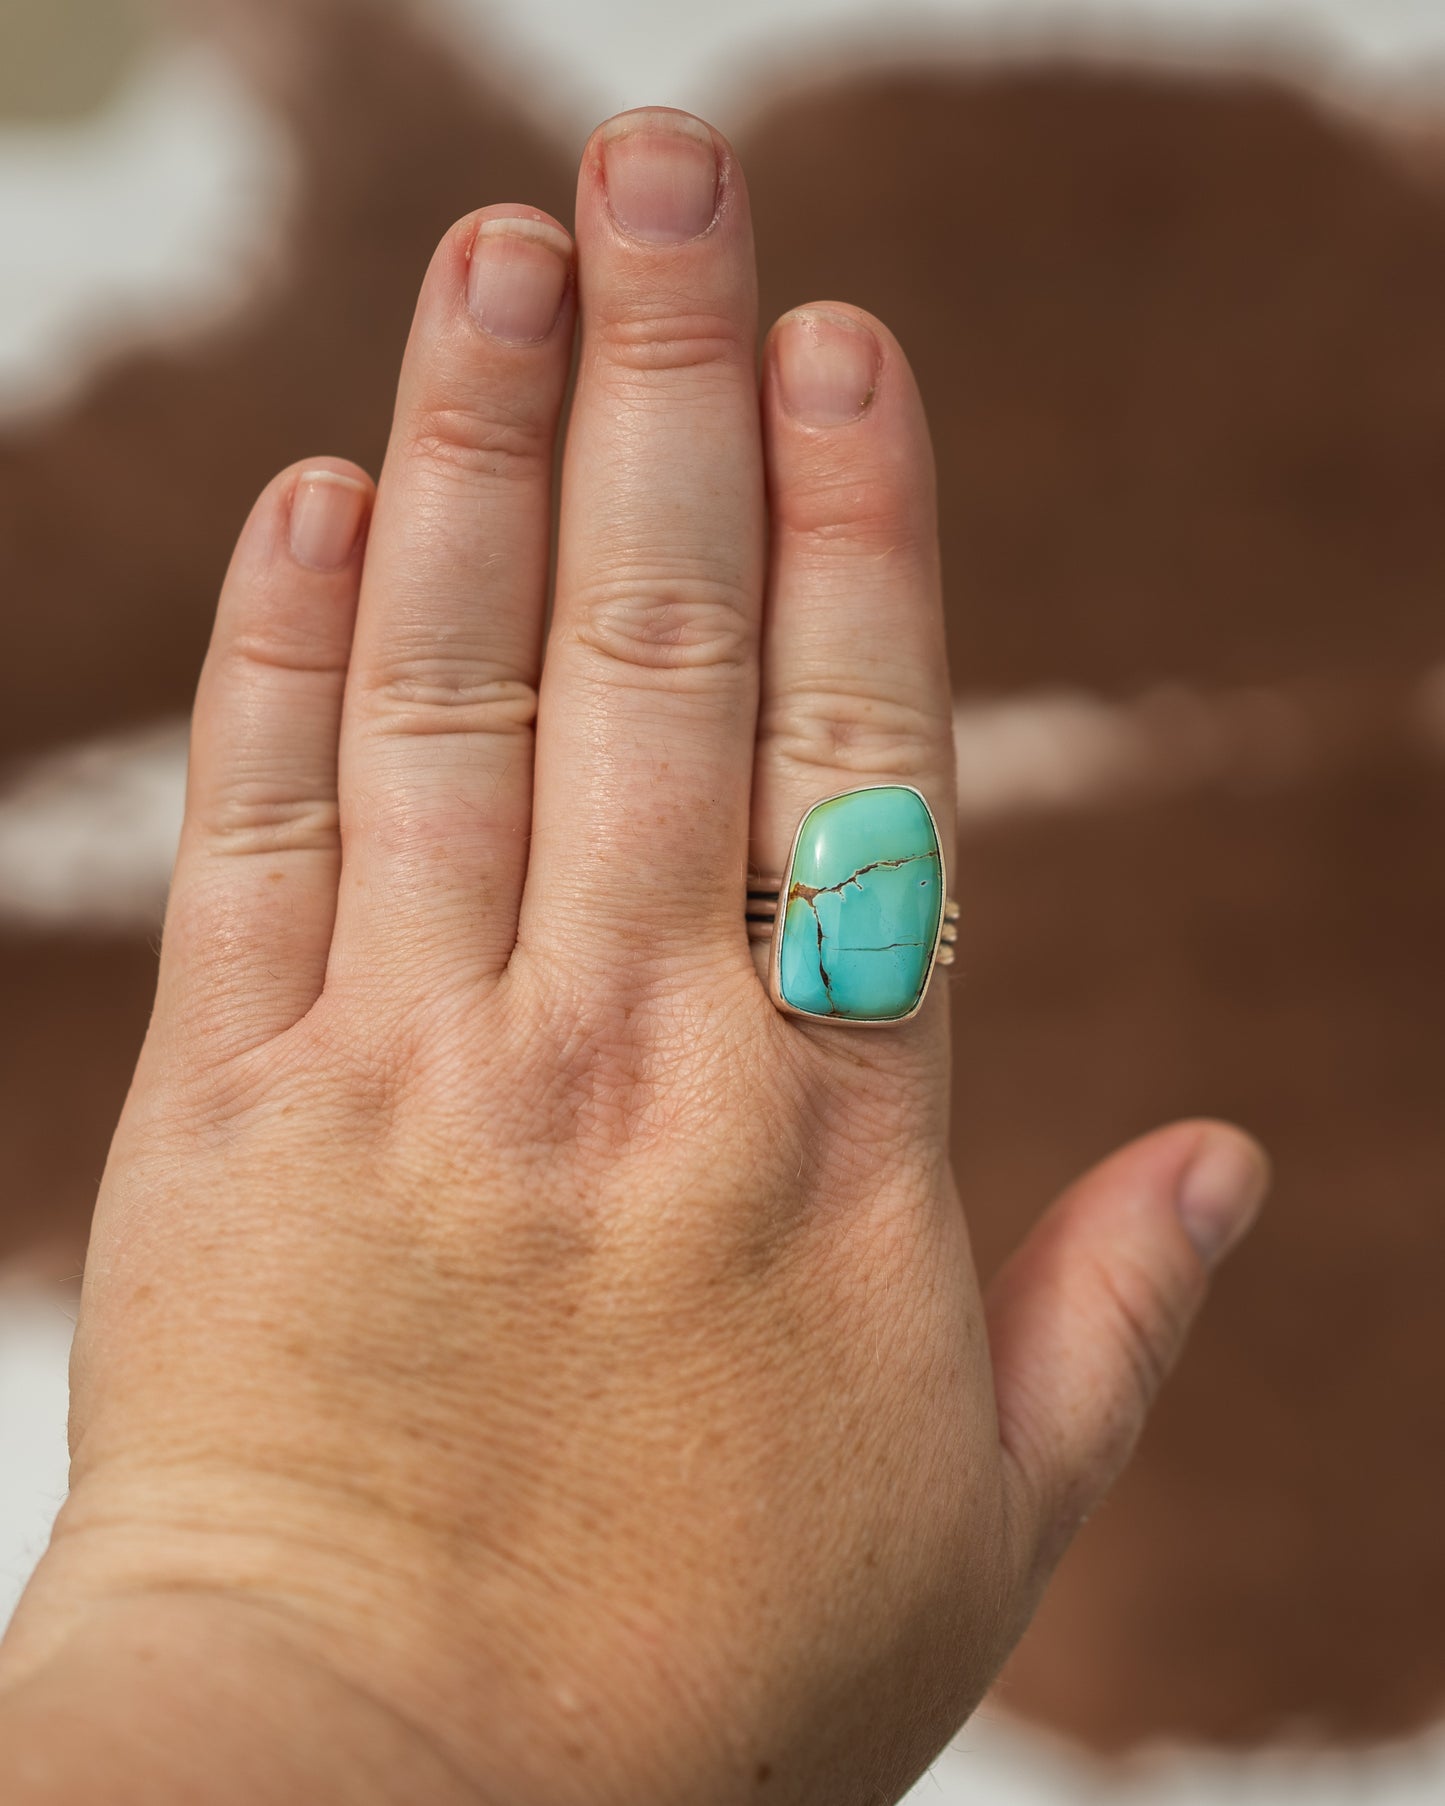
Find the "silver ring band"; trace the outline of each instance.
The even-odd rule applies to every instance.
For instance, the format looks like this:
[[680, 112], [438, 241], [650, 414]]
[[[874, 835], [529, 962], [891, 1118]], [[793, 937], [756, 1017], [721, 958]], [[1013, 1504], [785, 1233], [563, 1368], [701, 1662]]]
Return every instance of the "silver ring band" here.
[[[746, 906], [746, 919], [749, 938], [755, 941], [770, 941], [774, 935], [778, 903], [783, 891], [783, 879], [770, 877], [756, 879], [749, 877]], [[944, 917], [936, 959], [938, 966], [951, 966], [955, 961], [960, 907], [956, 900], [947, 899], [944, 908]]]

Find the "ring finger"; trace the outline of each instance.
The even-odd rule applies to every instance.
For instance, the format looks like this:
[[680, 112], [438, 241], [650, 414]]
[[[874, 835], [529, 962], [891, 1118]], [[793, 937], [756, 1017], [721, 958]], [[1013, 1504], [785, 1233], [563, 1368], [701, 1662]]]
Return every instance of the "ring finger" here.
[[407, 984], [424, 968], [432, 985], [464, 985], [502, 970], [512, 948], [527, 854], [532, 782], [532, 737], [549, 553], [553, 452], [572, 342], [572, 242], [560, 225], [532, 209], [501, 205], [462, 222], [444, 239], [426, 278], [405, 359], [366, 563], [340, 742], [340, 798], [343, 864], [328, 982], [378, 973]]
[[[877, 321], [855, 308], [822, 303], [784, 316], [770, 336], [764, 360], [764, 418], [772, 535], [752, 822], [754, 867], [780, 876], [798, 824], [809, 806], [838, 791], [892, 783], [921, 791], [937, 823], [945, 870], [951, 863], [954, 809], [951, 697], [941, 596], [932, 454], [921, 400], [901, 348]], [[877, 959], [852, 960], [860, 995], [895, 983], [897, 966], [907, 989], [909, 954], [900, 952], [886, 973]], [[841, 993], [830, 999], [826, 962], [809, 1009], [850, 1013]], [[871, 923], [877, 905], [849, 894]], [[819, 945], [829, 924], [819, 898]], [[890, 950], [872, 946], [854, 950], [868, 956]]]

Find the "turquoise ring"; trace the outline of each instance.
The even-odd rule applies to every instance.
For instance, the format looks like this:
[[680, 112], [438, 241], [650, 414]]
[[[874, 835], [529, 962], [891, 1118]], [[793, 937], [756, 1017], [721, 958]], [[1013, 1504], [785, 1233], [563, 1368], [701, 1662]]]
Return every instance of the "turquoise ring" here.
[[907, 1021], [921, 1010], [935, 967], [953, 962], [959, 908], [948, 899], [942, 840], [927, 801], [915, 787], [880, 784], [836, 793], [809, 807], [798, 826], [783, 877], [749, 880], [747, 903], [748, 932], [754, 940], [770, 940], [768, 991], [776, 1007], [787, 1014], [856, 1026], [884, 1026]]

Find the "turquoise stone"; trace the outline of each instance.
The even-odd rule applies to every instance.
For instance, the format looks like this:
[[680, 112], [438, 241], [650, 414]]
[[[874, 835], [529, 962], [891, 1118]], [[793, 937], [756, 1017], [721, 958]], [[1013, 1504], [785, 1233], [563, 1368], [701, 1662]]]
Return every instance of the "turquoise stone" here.
[[890, 1021], [909, 1015], [918, 1005], [929, 977], [944, 902], [940, 847], [929, 810], [918, 792], [903, 786], [880, 786], [849, 792], [816, 805], [804, 819], [784, 888], [784, 917], [778, 956], [778, 990], [788, 1006], [810, 1015], [856, 1021]]

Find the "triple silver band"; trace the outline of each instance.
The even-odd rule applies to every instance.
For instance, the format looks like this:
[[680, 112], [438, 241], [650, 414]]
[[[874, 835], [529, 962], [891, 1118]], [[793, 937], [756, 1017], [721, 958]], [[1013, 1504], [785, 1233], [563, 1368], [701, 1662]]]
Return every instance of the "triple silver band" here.
[[[755, 941], [772, 941], [775, 934], [778, 907], [783, 889], [783, 879], [769, 876], [747, 881], [746, 919], [749, 938]], [[960, 906], [956, 900], [950, 899], [945, 902], [943, 923], [936, 959], [938, 965], [947, 967], [953, 965], [956, 955]]]

